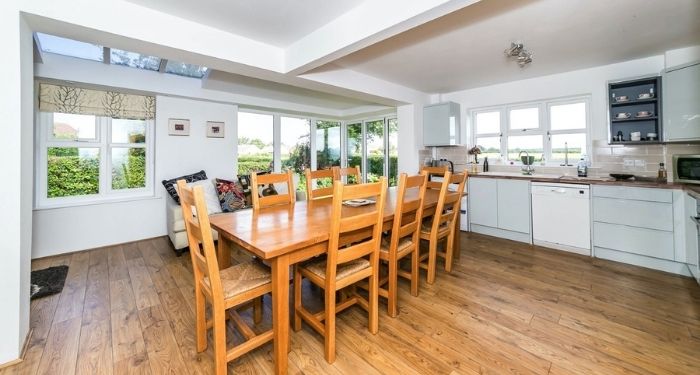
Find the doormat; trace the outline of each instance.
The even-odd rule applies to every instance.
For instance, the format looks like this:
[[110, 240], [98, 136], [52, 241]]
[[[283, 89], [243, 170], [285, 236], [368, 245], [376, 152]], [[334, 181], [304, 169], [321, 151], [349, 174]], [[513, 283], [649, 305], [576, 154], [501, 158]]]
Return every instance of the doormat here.
[[33, 271], [31, 273], [31, 300], [38, 298], [55, 294], [61, 292], [64, 286], [68, 270], [68, 266], [62, 264], [61, 266], [51, 267], [45, 269]]

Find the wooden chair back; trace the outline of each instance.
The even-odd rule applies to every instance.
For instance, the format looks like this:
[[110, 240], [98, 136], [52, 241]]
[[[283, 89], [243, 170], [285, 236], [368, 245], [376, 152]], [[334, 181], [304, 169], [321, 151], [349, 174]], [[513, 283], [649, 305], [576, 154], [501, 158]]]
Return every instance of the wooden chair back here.
[[400, 240], [411, 235], [411, 240], [414, 244], [418, 244], [419, 239], [425, 193], [427, 186], [427, 175], [423, 174], [409, 177], [406, 173], [402, 173], [399, 180], [397, 198], [389, 248], [390, 252], [396, 252]]
[[361, 171], [359, 166], [341, 168], [336, 166], [337, 167], [333, 167], [336, 173], [335, 178], [336, 180], [340, 180], [348, 184], [358, 184], [362, 183], [362, 178]]
[[[440, 226], [445, 225], [449, 226], [451, 231], [455, 229], [457, 216], [459, 212], [462, 194], [468, 175], [466, 170], [460, 174], [453, 174], [448, 171], [445, 176], [440, 192], [431, 228], [434, 233], [437, 233]], [[453, 192], [449, 190], [449, 184], [458, 184], [457, 190]]]
[[[253, 207], [254, 209], [258, 209], [270, 206], [282, 204], [291, 204], [295, 202], [295, 195], [292, 172], [288, 170], [287, 172], [283, 173], [258, 175], [256, 172], [251, 173], [251, 192]], [[260, 196], [259, 191], [259, 185], [265, 185], [274, 184], [277, 183], [287, 183], [287, 191], [285, 194], [281, 194], [265, 196]]]
[[[380, 246], [387, 187], [387, 180], [382, 176], [379, 182], [353, 185], [346, 185], [334, 180], [329, 242], [327, 255], [326, 280], [329, 286], [335, 283], [337, 266], [371, 254], [378, 256]], [[373, 199], [376, 203], [358, 207], [345, 207], [342, 202], [352, 199]], [[342, 236], [353, 236], [353, 242], [347, 246], [347, 241], [343, 241]], [[358, 233], [368, 232], [358, 237]]]
[[214, 242], [209, 219], [203, 188], [202, 186], [188, 187], [184, 179], [177, 181], [178, 192], [182, 209], [193, 267], [195, 281], [195, 285], [204, 285], [202, 281], [204, 277], [209, 277], [211, 290], [205, 290], [213, 298], [223, 300], [223, 292]]
[[[333, 194], [333, 188], [332, 184], [335, 179], [336, 172], [332, 169], [325, 169], [313, 171], [307, 168], [305, 171], [306, 185], [307, 200], [319, 199], [320, 198], [331, 197]], [[318, 179], [328, 179], [331, 185], [327, 187], [318, 187]]]
[[440, 190], [442, 186], [442, 182], [434, 181], [431, 180], [432, 176], [445, 177], [445, 173], [448, 172], [448, 168], [447, 164], [442, 166], [423, 166], [420, 171], [422, 175], [424, 172], [427, 176], [427, 188], [430, 189]]

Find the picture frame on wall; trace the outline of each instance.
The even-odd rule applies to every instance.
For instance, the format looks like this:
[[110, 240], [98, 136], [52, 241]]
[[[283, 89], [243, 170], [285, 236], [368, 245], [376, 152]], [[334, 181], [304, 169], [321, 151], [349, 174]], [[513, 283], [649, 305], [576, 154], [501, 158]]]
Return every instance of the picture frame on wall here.
[[207, 137], [212, 138], [224, 138], [225, 123], [224, 122], [212, 121], [207, 121], [206, 127], [206, 131]]
[[168, 122], [169, 130], [169, 135], [180, 136], [189, 136], [190, 132], [190, 119], [175, 119], [171, 118]]

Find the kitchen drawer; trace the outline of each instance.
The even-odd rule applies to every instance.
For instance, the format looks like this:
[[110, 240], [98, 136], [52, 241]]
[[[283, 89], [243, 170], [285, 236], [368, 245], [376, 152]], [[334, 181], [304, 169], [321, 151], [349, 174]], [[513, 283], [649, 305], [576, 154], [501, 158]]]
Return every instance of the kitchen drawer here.
[[593, 221], [616, 224], [620, 224], [651, 229], [669, 231], [673, 231], [673, 204], [646, 201], [630, 200], [596, 197], [593, 200]]
[[672, 203], [673, 199], [673, 191], [669, 189], [647, 188], [640, 188], [624, 186], [592, 185], [593, 196], [595, 197], [616, 198], [623, 199], [647, 201], [667, 203]]
[[593, 222], [593, 242], [595, 246], [621, 251], [664, 259], [670, 260], [674, 260], [674, 241], [672, 232], [653, 230], [613, 224]]

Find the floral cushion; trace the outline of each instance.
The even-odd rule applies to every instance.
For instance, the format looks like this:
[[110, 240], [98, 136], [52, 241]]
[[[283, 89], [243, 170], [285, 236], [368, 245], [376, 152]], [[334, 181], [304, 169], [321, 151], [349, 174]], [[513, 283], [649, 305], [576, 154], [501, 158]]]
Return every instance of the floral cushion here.
[[246, 208], [246, 202], [244, 193], [241, 185], [237, 182], [220, 179], [216, 178], [216, 189], [221, 207], [223, 212], [231, 212], [245, 208]]
[[169, 195], [180, 205], [180, 202], [178, 194], [175, 186], [176, 186], [178, 180], [183, 179], [188, 183], [207, 179], [206, 172], [203, 170], [193, 174], [181, 176], [179, 177], [167, 180], [162, 180], [162, 183]]

